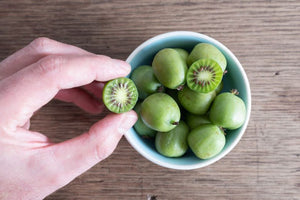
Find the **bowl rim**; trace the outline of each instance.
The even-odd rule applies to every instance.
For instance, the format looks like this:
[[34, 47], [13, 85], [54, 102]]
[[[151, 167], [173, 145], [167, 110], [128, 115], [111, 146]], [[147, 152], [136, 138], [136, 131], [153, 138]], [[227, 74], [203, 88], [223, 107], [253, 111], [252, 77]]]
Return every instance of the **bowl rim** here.
[[193, 164], [180, 165], [172, 164], [157, 159], [150, 155], [146, 153], [144, 149], [139, 147], [134, 141], [133, 136], [132, 138], [129, 130], [126, 134], [125, 132], [125, 137], [132, 147], [144, 157], [150, 161], [160, 166], [172, 169], [183, 170], [189, 170], [201, 168], [207, 166], [216, 162], [227, 155], [238, 143], [244, 134], [249, 122], [251, 110], [251, 93], [250, 84], [244, 69], [234, 54], [224, 45], [215, 39], [203, 34], [197, 32], [187, 31], [171, 31], [173, 32], [168, 32], [157, 35], [147, 40], [142, 43], [130, 54], [126, 60], [127, 63], [130, 63], [135, 56], [144, 48], [149, 45], [153, 42], [173, 36], [191, 36], [207, 40], [219, 47], [229, 55], [234, 61], [238, 67], [241, 72], [242, 76], [245, 81], [246, 92], [247, 100], [247, 106], [246, 104], [247, 112], [245, 122], [242, 127], [238, 135], [228, 148], [220, 153], [216, 156], [204, 162]]

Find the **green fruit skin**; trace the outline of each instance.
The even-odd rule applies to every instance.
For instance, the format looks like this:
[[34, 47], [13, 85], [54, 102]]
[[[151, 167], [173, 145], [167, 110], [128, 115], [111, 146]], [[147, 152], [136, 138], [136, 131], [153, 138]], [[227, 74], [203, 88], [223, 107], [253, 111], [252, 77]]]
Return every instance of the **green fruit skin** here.
[[201, 125], [206, 124], [210, 124], [211, 122], [208, 117], [209, 116], [203, 115], [196, 115], [189, 113], [186, 116], [186, 120], [185, 120], [188, 125], [190, 129], [193, 129]]
[[223, 82], [222, 80], [215, 90], [216, 92], [216, 94], [218, 94], [222, 91], [223, 87]]
[[187, 87], [184, 87], [184, 89], [178, 92], [178, 98], [180, 102], [181, 105], [189, 112], [193, 114], [201, 115], [206, 114], [206, 113], [209, 109], [210, 106], [214, 99], [216, 95], [216, 92], [214, 91], [208, 93], [204, 93], [196, 92], [192, 90]]
[[217, 125], [227, 129], [233, 130], [238, 128], [244, 124], [246, 117], [246, 108], [244, 103], [242, 99], [232, 93], [226, 92], [218, 95], [215, 99], [210, 110], [209, 117], [212, 122]]
[[136, 85], [139, 94], [139, 98], [144, 99], [151, 94], [152, 94], [159, 91], [157, 90], [161, 90], [162, 93], [163, 89], [163, 86], [156, 78], [153, 72], [153, 68], [150, 66], [144, 65], [135, 69], [132, 73], [131, 78]]
[[180, 115], [180, 110], [177, 104], [173, 98], [168, 95], [164, 93], [156, 93], [149, 96], [142, 102], [140, 115], [143, 121], [147, 126], [157, 131], [166, 132], [171, 130], [177, 126], [172, 123], [178, 123], [180, 119], [181, 113]]
[[188, 136], [188, 144], [191, 149], [198, 158], [203, 159], [207, 159], [212, 157], [216, 155], [221, 152], [221, 151], [225, 145], [226, 141], [224, 134], [224, 133], [218, 126], [211, 124], [205, 124], [200, 126], [199, 126], [191, 131]]
[[185, 49], [178, 48], [174, 48], [174, 50], [175, 50], [179, 53], [181, 57], [184, 61], [185, 62], [186, 62], [189, 54]]
[[159, 132], [156, 134], [155, 141], [155, 146], [158, 152], [163, 155], [169, 157], [179, 157], [186, 153], [187, 149], [188, 149], [187, 138], [189, 131], [189, 129], [185, 122], [181, 121], [180, 121], [178, 125], [175, 128], [168, 132]]
[[226, 68], [227, 64], [226, 58], [225, 57], [219, 49], [212, 45], [207, 43], [198, 43], [193, 49], [189, 55], [187, 61], [188, 66], [192, 65], [194, 62], [200, 59], [207, 58], [215, 60], [220, 66], [222, 69], [223, 71], [223, 73]]
[[152, 63], [153, 70], [155, 75], [160, 82], [166, 87], [171, 89], [175, 89], [182, 85], [184, 85], [186, 79], [187, 65], [176, 50], [170, 48], [167, 48], [160, 50], [155, 56]]
[[140, 113], [141, 107], [141, 103], [137, 103], [135, 107], [134, 108], [134, 109], [138, 115], [138, 119], [134, 126], [135, 129], [137, 133], [143, 137], [148, 138], [146, 137], [150, 137], [150, 138], [155, 136], [156, 135], [156, 131], [152, 129], [145, 125], [141, 118]]

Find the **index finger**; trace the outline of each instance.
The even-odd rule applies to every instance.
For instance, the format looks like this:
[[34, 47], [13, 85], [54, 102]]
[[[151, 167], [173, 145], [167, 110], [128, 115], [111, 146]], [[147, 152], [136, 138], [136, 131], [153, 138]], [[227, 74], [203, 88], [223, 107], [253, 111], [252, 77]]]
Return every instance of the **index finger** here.
[[93, 55], [67, 56], [52, 55], [44, 58], [28, 67], [21, 70], [0, 82], [0, 108], [1, 112], [0, 121], [4, 125], [9, 125], [11, 129], [23, 124], [31, 117], [34, 112], [47, 103], [62, 89], [66, 89], [80, 86], [88, 84], [95, 80], [98, 81], [107, 81], [119, 77], [125, 76], [130, 72], [131, 68], [129, 64], [123, 61], [110, 58], [106, 56]]
[[0, 80], [13, 74], [25, 67], [26, 67], [49, 55], [76, 55], [93, 54], [89, 52], [77, 47], [72, 45], [66, 44], [44, 37], [41, 37], [34, 40], [29, 44], [23, 48], [19, 50], [0, 62]]

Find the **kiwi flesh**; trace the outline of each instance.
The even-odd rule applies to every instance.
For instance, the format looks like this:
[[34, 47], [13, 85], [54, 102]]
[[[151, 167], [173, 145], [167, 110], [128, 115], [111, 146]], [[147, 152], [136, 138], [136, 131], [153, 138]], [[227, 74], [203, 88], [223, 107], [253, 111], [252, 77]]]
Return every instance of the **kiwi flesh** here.
[[128, 78], [122, 77], [123, 78], [118, 78], [111, 80], [105, 84], [104, 88], [103, 89], [103, 101], [108, 110], [115, 113], [123, 113], [132, 110], [137, 102], [138, 98], [138, 92], [136, 87], [133, 81]]
[[216, 89], [222, 80], [223, 74], [222, 69], [219, 64], [215, 61], [211, 59], [200, 59], [193, 63], [188, 70], [186, 80], [187, 78], [187, 84], [190, 89], [195, 91], [198, 92], [207, 93], [212, 91]]

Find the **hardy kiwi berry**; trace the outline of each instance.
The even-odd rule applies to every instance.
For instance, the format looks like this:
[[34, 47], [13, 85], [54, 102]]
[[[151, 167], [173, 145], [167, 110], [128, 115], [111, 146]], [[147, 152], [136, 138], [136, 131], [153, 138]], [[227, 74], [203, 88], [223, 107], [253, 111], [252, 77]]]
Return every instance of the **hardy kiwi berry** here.
[[227, 65], [227, 61], [225, 57], [220, 50], [213, 45], [212, 44], [204, 43], [199, 43], [194, 47], [192, 51], [189, 55], [187, 59], [187, 62], [188, 66], [192, 65], [194, 62], [200, 59], [206, 58], [215, 60], [220, 66], [222, 69], [222, 71], [225, 71]]
[[179, 53], [181, 57], [184, 61], [185, 62], [186, 62], [189, 54], [185, 49], [179, 48], [174, 48], [174, 50], [175, 50]]
[[152, 67], [147, 65], [144, 65], [139, 67], [134, 70], [131, 76], [132, 81], [135, 83], [138, 90], [139, 96], [140, 99], [144, 99], [151, 94], [157, 92], [162, 92], [164, 91], [164, 87], [156, 78], [153, 72], [153, 68]]
[[185, 84], [186, 78], [185, 80], [187, 69], [186, 62], [185, 62], [180, 54], [175, 50], [170, 48], [166, 48], [161, 50], [155, 55], [155, 56], [152, 63], [153, 70], [156, 77], [165, 87], [172, 89], [176, 89], [181, 87]]
[[206, 115], [197, 115], [189, 113], [186, 116], [186, 121], [190, 129], [193, 129], [201, 125], [205, 124], [209, 124], [212, 122], [208, 119], [210, 118]]
[[115, 113], [123, 113], [132, 110], [136, 103], [138, 99], [138, 92], [136, 87], [133, 81], [128, 78], [123, 77], [125, 78], [120, 78], [114, 79], [106, 83], [103, 89], [103, 101], [105, 106], [111, 111]]
[[223, 81], [221, 81], [221, 82], [217, 87], [215, 90], [216, 94], [222, 93], [221, 92], [223, 88]]
[[202, 115], [204, 115], [208, 111], [211, 104], [216, 96], [216, 92], [214, 91], [208, 93], [204, 93], [196, 92], [192, 90], [187, 87], [184, 87], [183, 90], [179, 91], [178, 94], [178, 98], [180, 103], [184, 108], [184, 109], [193, 114]]
[[225, 92], [218, 95], [215, 99], [211, 107], [209, 115], [211, 121], [215, 124], [224, 128], [232, 130], [236, 129], [240, 127], [244, 124], [246, 117], [246, 107], [244, 102], [240, 97], [236, 96], [238, 94], [237, 90], [233, 90], [230, 92]]
[[224, 146], [225, 146], [226, 140], [223, 130], [218, 127], [217, 125], [211, 124], [204, 124], [197, 127], [190, 132], [188, 136], [188, 144], [191, 149], [198, 158], [203, 159], [207, 159], [212, 157], [220, 153]]
[[200, 59], [193, 63], [188, 70], [186, 80], [187, 78], [187, 84], [189, 88], [197, 92], [207, 93], [212, 91], [216, 89], [222, 80], [223, 74], [222, 70], [218, 63], [211, 59]]
[[163, 155], [167, 157], [179, 157], [183, 155], [187, 150], [188, 149], [187, 138], [189, 132], [189, 128], [188, 127], [184, 121], [180, 121], [178, 125], [175, 128], [168, 132], [159, 132], [156, 134], [155, 141], [155, 146], [158, 152]]
[[134, 109], [138, 115], [138, 119], [134, 126], [135, 129], [139, 135], [145, 138], [150, 138], [155, 136], [156, 135], [156, 131], [150, 128], [146, 125], [145, 124], [142, 120], [140, 114], [141, 107], [141, 103], [138, 102], [134, 108]]
[[140, 114], [143, 121], [148, 127], [157, 131], [163, 132], [167, 132], [171, 130], [177, 126], [179, 122], [180, 118], [181, 115], [180, 110], [176, 102], [173, 98], [168, 95], [164, 93], [154, 93], [146, 98], [142, 103], [141, 106], [141, 110]]

